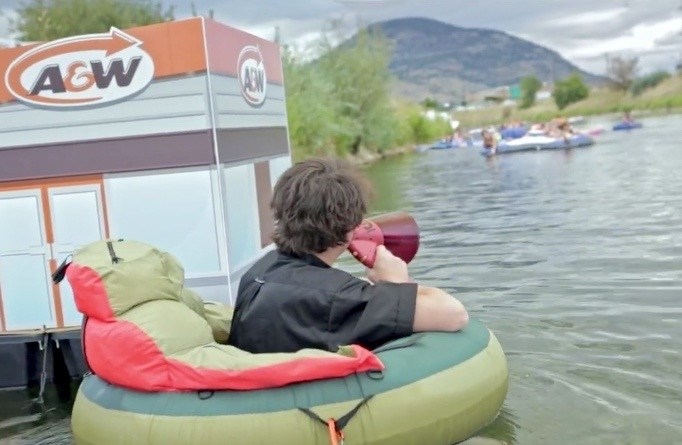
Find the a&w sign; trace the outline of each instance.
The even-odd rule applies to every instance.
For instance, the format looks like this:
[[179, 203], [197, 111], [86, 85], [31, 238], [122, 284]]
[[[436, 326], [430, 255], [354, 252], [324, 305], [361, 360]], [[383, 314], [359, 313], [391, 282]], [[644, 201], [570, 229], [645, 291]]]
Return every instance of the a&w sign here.
[[10, 93], [20, 101], [36, 106], [47, 107], [93, 107], [120, 100], [136, 94], [144, 90], [154, 77], [154, 63], [150, 55], [141, 48], [141, 41], [115, 28], [111, 28], [110, 33], [94, 34], [66, 38], [40, 45], [23, 54], [11, 63], [5, 75], [5, 83]]

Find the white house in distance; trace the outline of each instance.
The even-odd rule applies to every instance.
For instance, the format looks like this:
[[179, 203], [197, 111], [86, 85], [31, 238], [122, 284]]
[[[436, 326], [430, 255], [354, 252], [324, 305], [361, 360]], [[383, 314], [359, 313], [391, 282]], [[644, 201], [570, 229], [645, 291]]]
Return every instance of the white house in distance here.
[[[98, 239], [110, 237], [144, 241], [174, 254], [185, 267], [186, 283], [208, 299], [234, 303], [236, 285], [245, 268], [270, 247], [271, 220], [269, 202], [274, 181], [291, 165], [281, 60], [278, 45], [201, 17], [126, 30], [113, 29], [106, 33], [73, 37], [42, 44], [0, 49], [0, 285], [0, 338], [0, 349], [23, 344], [36, 336], [81, 325], [67, 280], [55, 287], [49, 277], [59, 264], [78, 247]], [[4, 381], [0, 370], [0, 387], [17, 383]], [[21, 351], [9, 354], [19, 360]]]

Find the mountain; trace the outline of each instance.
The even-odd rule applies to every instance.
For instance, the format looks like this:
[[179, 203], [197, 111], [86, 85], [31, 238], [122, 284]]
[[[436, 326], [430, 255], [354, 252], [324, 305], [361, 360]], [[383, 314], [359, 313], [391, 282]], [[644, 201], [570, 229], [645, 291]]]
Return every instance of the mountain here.
[[369, 29], [378, 29], [394, 46], [394, 53], [390, 66], [391, 71], [396, 78], [395, 89], [398, 94], [418, 101], [430, 96], [442, 100], [461, 100], [463, 95], [490, 88], [517, 84], [522, 77], [532, 74], [545, 83], [561, 79], [574, 72], [579, 72], [588, 83], [597, 84], [604, 79], [580, 69], [555, 51], [526, 40], [495, 30], [472, 28], [464, 28], [425, 18], [401, 18], [370, 25]]

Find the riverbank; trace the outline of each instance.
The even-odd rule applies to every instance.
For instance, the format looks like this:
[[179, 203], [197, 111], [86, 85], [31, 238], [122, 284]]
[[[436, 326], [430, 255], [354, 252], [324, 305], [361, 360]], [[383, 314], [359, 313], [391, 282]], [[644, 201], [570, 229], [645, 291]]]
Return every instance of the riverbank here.
[[[674, 136], [682, 124], [682, 115], [645, 120], [643, 129], [631, 133], [605, 132], [597, 148], [570, 152], [542, 152], [506, 156], [503, 162], [484, 162], [475, 150], [434, 150], [423, 156], [396, 156], [374, 164], [367, 170], [376, 191], [375, 212], [408, 211], [417, 217], [423, 236], [419, 254], [409, 267], [416, 280], [456, 291], [472, 316], [484, 320], [508, 351], [511, 390], [497, 420], [478, 434], [487, 437], [473, 442], [536, 445], [551, 443], [677, 444], [682, 434], [679, 412], [682, 384], [679, 378], [679, 291], [682, 287], [678, 258], [682, 257], [682, 177], [677, 173], [682, 167], [682, 156]], [[30, 403], [35, 395], [27, 391], [0, 391], [0, 444], [72, 445], [70, 422], [71, 403], [48, 384], [43, 408]]]
[[[614, 114], [614, 119], [618, 119], [624, 110], [631, 110], [636, 117], [682, 113], [682, 75], [677, 75], [648, 90], [637, 96], [608, 89], [593, 90], [588, 98], [567, 107], [563, 110], [559, 110], [553, 100], [543, 101], [528, 109], [522, 110], [515, 107], [496, 106], [470, 111], [453, 113], [453, 118], [459, 121], [463, 130], [501, 124], [513, 120], [532, 122], [545, 122], [560, 116], [590, 116]], [[360, 148], [358, 154], [341, 154], [350, 162], [357, 165], [366, 165], [391, 156], [414, 152], [420, 144], [406, 141], [423, 140], [428, 144], [445, 135], [446, 126], [444, 122], [429, 120], [419, 113], [415, 105], [394, 104], [398, 123], [393, 131], [398, 134], [395, 138], [403, 143], [395, 148], [374, 151], [366, 148]], [[299, 160], [313, 155], [311, 151], [294, 146], [294, 159]], [[338, 147], [331, 146], [330, 152], [314, 151], [315, 155], [331, 155], [345, 152]]]
[[348, 155], [346, 159], [352, 164], [357, 165], [368, 165], [383, 159], [390, 157], [414, 152], [417, 150], [418, 144], [411, 144], [398, 147], [380, 152], [376, 152], [367, 150], [362, 150], [356, 155]]
[[560, 116], [584, 116], [603, 115], [613, 113], [621, 113], [625, 110], [632, 110], [634, 114], [669, 114], [682, 112], [682, 75], [677, 75], [665, 81], [653, 88], [646, 90], [637, 96], [622, 92], [609, 89], [598, 89], [592, 90], [590, 96], [584, 100], [573, 104], [560, 111], [552, 99], [538, 103], [532, 107], [524, 110], [513, 107], [498, 106], [482, 109], [455, 113], [455, 117], [464, 128], [474, 128], [516, 120], [535, 122], [545, 122]]

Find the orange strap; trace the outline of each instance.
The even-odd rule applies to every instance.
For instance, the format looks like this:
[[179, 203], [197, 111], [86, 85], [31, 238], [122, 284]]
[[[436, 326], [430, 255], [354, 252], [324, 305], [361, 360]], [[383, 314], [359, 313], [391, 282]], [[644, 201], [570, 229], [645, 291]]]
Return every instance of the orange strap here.
[[336, 420], [330, 417], [327, 422], [328, 429], [330, 438], [330, 445], [343, 445], [344, 441], [344, 436], [343, 432], [337, 429]]

